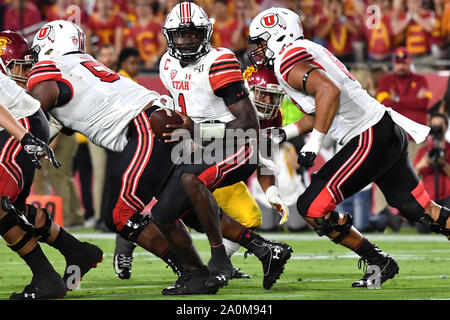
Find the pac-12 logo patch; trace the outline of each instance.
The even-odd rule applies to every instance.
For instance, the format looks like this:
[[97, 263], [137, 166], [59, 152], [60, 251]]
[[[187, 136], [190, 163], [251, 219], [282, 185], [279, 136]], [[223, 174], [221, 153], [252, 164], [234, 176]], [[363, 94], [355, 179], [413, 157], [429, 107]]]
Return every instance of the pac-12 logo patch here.
[[261, 22], [262, 25], [267, 28], [271, 28], [278, 24], [278, 15], [271, 13], [269, 13], [262, 17]]
[[177, 70], [171, 70], [170, 76], [172, 80], [174, 79], [177, 73]]

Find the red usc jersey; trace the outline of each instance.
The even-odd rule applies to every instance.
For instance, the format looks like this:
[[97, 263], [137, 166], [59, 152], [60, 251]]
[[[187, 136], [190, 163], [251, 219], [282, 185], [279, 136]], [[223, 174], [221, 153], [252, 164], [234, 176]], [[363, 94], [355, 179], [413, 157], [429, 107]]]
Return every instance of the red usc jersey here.
[[[345, 25], [337, 21], [333, 26], [329, 34], [326, 38], [326, 46], [329, 51], [334, 55], [339, 56], [350, 54], [353, 52], [353, 48], [352, 44], [354, 37], [345, 26]], [[321, 26], [327, 23], [329, 18], [326, 16], [322, 16], [319, 20], [318, 25]], [[358, 24], [356, 18], [352, 16], [347, 16], [347, 18], [353, 21]]]
[[277, 128], [282, 126], [283, 119], [282, 114], [283, 113], [279, 110], [276, 115], [275, 118], [267, 120], [260, 120], [260, 129], [264, 129], [272, 127], [277, 127]]
[[389, 55], [392, 53], [393, 47], [394, 42], [393, 35], [391, 28], [391, 16], [385, 16], [381, 20], [377, 28], [370, 27], [364, 24], [364, 32], [366, 40], [367, 46], [368, 54], [376, 58], [379, 57], [384, 57]]
[[[401, 77], [395, 74], [390, 74], [382, 76], [379, 81], [377, 100], [386, 106], [391, 108], [414, 121], [422, 124], [426, 124], [426, 117], [428, 106], [431, 96], [431, 92], [428, 91], [424, 98], [417, 98], [418, 92], [422, 89], [428, 90], [427, 80], [422, 75], [410, 73], [407, 77]], [[398, 100], [393, 97], [391, 93], [395, 93], [398, 98]]]
[[137, 24], [129, 30], [128, 38], [133, 40], [137, 49], [139, 50], [141, 57], [143, 61], [147, 61], [154, 57], [157, 52], [159, 45], [158, 39], [158, 35], [161, 31], [161, 27], [162, 27], [160, 23], [151, 22], [146, 26], [142, 26]]
[[98, 36], [99, 40], [97, 45], [99, 49], [103, 44], [114, 44], [114, 39], [115, 29], [119, 27], [123, 27], [124, 25], [123, 21], [119, 14], [113, 13], [106, 22], [100, 20], [97, 13], [95, 13], [90, 16], [87, 24], [90, 29]]
[[[431, 34], [427, 32], [418, 24], [414, 21], [412, 19], [406, 29], [405, 39], [406, 43], [406, 47], [408, 52], [411, 56], [416, 56], [428, 53], [430, 51], [431, 41]], [[434, 14], [430, 11], [424, 10], [421, 14], [422, 19], [427, 19], [431, 18]], [[406, 14], [402, 14], [399, 18], [400, 21], [406, 19]]]

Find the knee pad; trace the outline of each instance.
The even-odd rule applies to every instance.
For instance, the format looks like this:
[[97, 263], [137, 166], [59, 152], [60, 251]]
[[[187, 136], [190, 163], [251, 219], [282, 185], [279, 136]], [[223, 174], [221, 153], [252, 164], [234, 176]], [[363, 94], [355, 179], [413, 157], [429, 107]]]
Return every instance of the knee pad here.
[[[50, 212], [46, 209], [40, 208], [42, 209], [36, 209], [33, 205], [27, 204], [27, 218], [30, 223], [34, 226], [34, 235], [36, 239], [40, 242], [46, 242], [48, 238], [50, 235], [52, 223], [52, 216]], [[38, 228], [35, 227], [36, 218], [38, 211], [38, 210], [42, 210], [45, 216], [45, 220], [44, 225]]]
[[136, 240], [140, 234], [150, 222], [152, 218], [148, 215], [144, 215], [137, 213], [133, 214], [127, 222], [125, 226], [120, 230], [119, 235], [126, 239], [127, 240], [134, 242], [136, 242]]
[[3, 196], [5, 197], [1, 197], [1, 209], [7, 213], [0, 221], [0, 236], [2, 236], [11, 229], [16, 226], [17, 226], [26, 232], [24, 236], [14, 243], [8, 245], [8, 247], [14, 251], [19, 253], [30, 241], [34, 236], [33, 230], [33, 226], [28, 222], [23, 213], [18, 210], [13, 206], [8, 197]]
[[344, 213], [346, 219], [345, 224], [339, 225], [339, 213], [333, 210], [328, 218], [321, 217], [323, 218], [315, 218], [314, 221], [321, 227], [314, 228], [317, 234], [321, 237], [335, 231], [335, 232], [339, 232], [339, 235], [335, 237], [332, 241], [337, 244], [341, 242], [350, 232], [352, 225], [353, 220], [351, 215]]

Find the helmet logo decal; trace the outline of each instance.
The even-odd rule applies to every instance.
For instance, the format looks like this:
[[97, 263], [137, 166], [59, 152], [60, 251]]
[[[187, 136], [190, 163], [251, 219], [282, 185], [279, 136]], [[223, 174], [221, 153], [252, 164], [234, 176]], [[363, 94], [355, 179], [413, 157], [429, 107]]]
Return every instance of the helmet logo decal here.
[[267, 14], [261, 18], [261, 24], [263, 27], [270, 28], [274, 27], [278, 25], [280, 27], [284, 29], [286, 29], [286, 24], [284, 20], [280, 18], [278, 14], [269, 13]]
[[0, 37], [0, 56], [4, 55], [6, 50], [7, 44], [9, 44], [13, 41], [12, 40], [6, 37]]
[[43, 39], [47, 36], [48, 36], [50, 32], [51, 26], [47, 26], [41, 29], [40, 30], [38, 36], [38, 40], [42, 40]]
[[271, 28], [275, 26], [278, 22], [278, 16], [274, 14], [270, 13], [262, 17], [261, 22], [262, 25], [267, 28]]

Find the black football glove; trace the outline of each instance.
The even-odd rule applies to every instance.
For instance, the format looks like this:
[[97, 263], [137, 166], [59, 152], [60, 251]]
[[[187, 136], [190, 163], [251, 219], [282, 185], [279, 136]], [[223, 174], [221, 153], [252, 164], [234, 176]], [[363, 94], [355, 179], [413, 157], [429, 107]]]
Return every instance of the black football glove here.
[[308, 151], [301, 151], [298, 155], [297, 163], [302, 167], [308, 168], [314, 166], [314, 162], [316, 158], [316, 153]]
[[30, 159], [34, 166], [39, 169], [43, 166], [41, 166], [40, 158], [43, 157], [52, 163], [55, 168], [58, 168], [62, 165], [57, 161], [53, 151], [48, 145], [30, 133], [26, 133], [20, 142], [23, 147], [23, 149], [27, 152], [30, 157]]
[[261, 139], [266, 140], [272, 143], [279, 144], [285, 141], [286, 141], [286, 134], [284, 130], [285, 129], [274, 127], [270, 127], [261, 130]]

